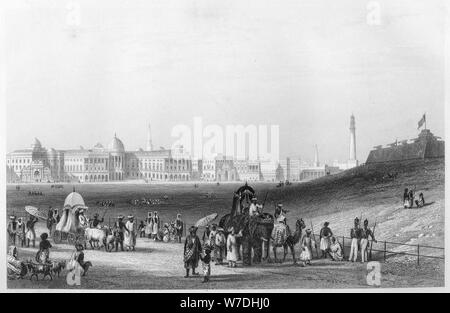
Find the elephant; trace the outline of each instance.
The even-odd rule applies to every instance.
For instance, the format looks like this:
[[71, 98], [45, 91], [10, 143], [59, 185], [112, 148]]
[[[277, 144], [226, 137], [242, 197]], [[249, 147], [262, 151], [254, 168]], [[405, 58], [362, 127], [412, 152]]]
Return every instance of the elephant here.
[[237, 239], [238, 251], [242, 245], [242, 259], [244, 265], [252, 265], [252, 249], [253, 251], [253, 263], [257, 264], [261, 263], [263, 251], [262, 244], [265, 243], [265, 259], [269, 258], [269, 244], [274, 224], [274, 218], [271, 214], [265, 213], [255, 216], [250, 217], [248, 210], [252, 199], [255, 195], [255, 190], [246, 184], [234, 192], [233, 202], [230, 214], [223, 216], [219, 222], [219, 226], [223, 229], [227, 236], [229, 231], [232, 226], [238, 235]]
[[[229, 229], [233, 227], [236, 232], [241, 235], [237, 239], [238, 251], [240, 250], [240, 246], [242, 246], [242, 256], [243, 264], [248, 266], [261, 263], [263, 256], [263, 243], [265, 243], [265, 259], [269, 258], [269, 243], [273, 228], [274, 228], [274, 219], [272, 215], [267, 213], [265, 213], [257, 217], [252, 217], [242, 214], [233, 216], [230, 214], [225, 215], [219, 222], [219, 227], [223, 228], [227, 234]], [[252, 258], [252, 249], [253, 251], [253, 261]]]

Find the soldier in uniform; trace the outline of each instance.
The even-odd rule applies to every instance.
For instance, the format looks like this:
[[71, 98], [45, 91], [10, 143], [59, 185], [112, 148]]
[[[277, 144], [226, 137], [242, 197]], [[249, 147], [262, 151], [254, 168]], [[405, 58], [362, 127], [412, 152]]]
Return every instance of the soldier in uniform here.
[[367, 261], [368, 261], [368, 248], [369, 236], [371, 237], [373, 241], [377, 242], [372, 231], [368, 226], [368, 219], [364, 220], [364, 225], [362, 230], [361, 228], [361, 262], [363, 263]]
[[349, 257], [349, 261], [354, 262], [357, 260], [359, 242], [361, 238], [361, 235], [360, 222], [358, 217], [356, 217], [354, 221], [354, 226], [351, 230], [350, 234], [351, 242], [351, 249]]

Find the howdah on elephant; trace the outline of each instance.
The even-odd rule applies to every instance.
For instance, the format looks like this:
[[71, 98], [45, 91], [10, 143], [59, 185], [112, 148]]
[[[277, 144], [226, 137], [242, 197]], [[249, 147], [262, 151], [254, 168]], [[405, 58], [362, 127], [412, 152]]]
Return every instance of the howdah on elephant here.
[[[261, 262], [263, 253], [263, 243], [265, 243], [265, 260], [269, 255], [269, 243], [274, 224], [274, 219], [272, 215], [267, 213], [264, 213], [258, 216], [249, 216], [248, 212], [251, 203], [251, 199], [256, 195], [254, 189], [246, 184], [238, 189], [235, 193], [233, 199], [233, 203], [231, 213], [222, 217], [219, 223], [219, 227], [223, 228], [227, 234], [232, 226], [236, 233], [242, 235], [237, 238], [238, 250], [242, 245], [242, 260], [244, 265], [257, 264]], [[253, 252], [253, 259], [252, 256], [252, 250]]]

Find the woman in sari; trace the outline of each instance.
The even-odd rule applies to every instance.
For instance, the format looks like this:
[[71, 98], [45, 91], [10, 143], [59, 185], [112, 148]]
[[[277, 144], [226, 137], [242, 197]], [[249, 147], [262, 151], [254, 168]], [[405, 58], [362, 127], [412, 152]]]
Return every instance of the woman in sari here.
[[340, 244], [336, 239], [335, 237], [331, 237], [331, 244], [329, 250], [333, 261], [342, 261], [343, 259], [343, 253], [342, 248]]
[[8, 279], [12, 280], [15, 279], [19, 279], [25, 276], [27, 272], [27, 268], [26, 268], [25, 264], [18, 259], [18, 251], [16, 247], [17, 246], [10, 246], [9, 249], [7, 256], [7, 275]]

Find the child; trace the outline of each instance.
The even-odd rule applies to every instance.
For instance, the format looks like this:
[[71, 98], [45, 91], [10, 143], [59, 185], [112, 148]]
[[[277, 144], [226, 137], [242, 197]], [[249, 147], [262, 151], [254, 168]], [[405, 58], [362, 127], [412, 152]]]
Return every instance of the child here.
[[43, 264], [46, 263], [51, 263], [49, 259], [50, 249], [52, 246], [48, 239], [48, 233], [44, 233], [40, 235], [41, 241], [39, 245], [39, 250], [36, 255], [36, 261]]
[[209, 282], [209, 278], [211, 273], [211, 268], [210, 264], [211, 260], [211, 249], [208, 245], [204, 247], [204, 255], [202, 255], [201, 253], [200, 258], [202, 262], [202, 267], [204, 275], [204, 279], [203, 281], [204, 283]]

